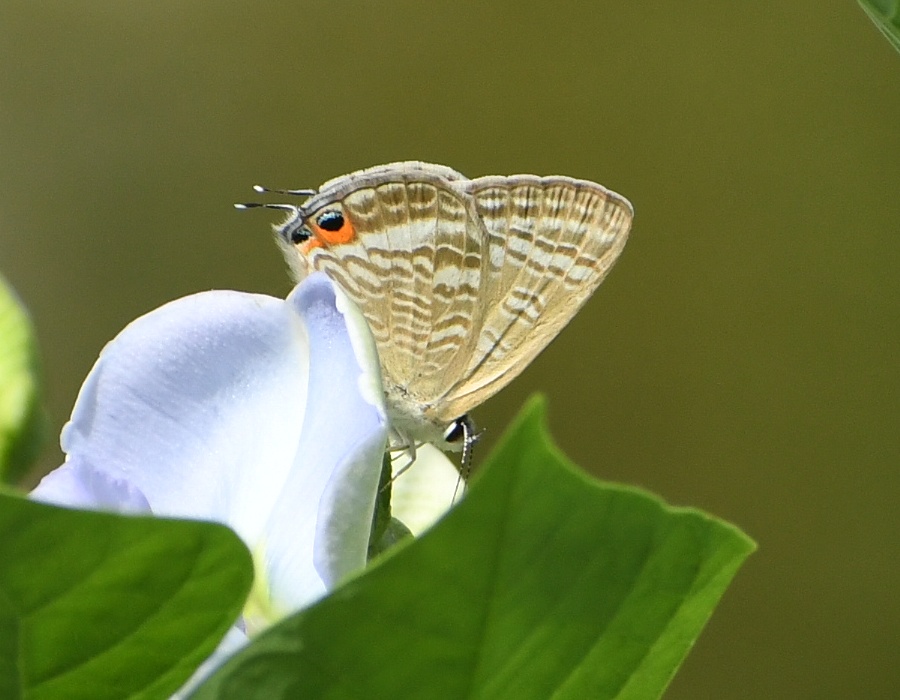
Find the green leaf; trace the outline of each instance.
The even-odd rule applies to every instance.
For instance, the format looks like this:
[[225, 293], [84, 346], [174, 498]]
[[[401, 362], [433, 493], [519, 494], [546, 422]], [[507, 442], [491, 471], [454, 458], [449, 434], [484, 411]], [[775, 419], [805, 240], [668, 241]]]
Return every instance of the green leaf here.
[[863, 9], [891, 43], [896, 50], [900, 51], [900, 3], [896, 0], [858, 0]]
[[0, 482], [12, 483], [23, 474], [36, 456], [45, 435], [45, 419], [39, 400], [38, 363], [35, 339], [27, 315], [13, 292], [4, 279], [0, 276]]
[[223, 526], [207, 523], [123, 516], [58, 508], [0, 494], [0, 698], [95, 700], [130, 698], [164, 698], [180, 687], [214, 648], [240, 612], [253, 576], [249, 553], [236, 535]]
[[661, 694], [743, 560], [755, 547], [738, 529], [697, 511], [670, 507], [638, 489], [599, 483], [572, 467], [550, 442], [544, 427], [543, 403], [533, 400], [506, 436], [461, 504], [419, 540], [400, 545], [325, 600], [274, 627], [228, 661], [194, 698], [474, 698], [558, 699], [655, 698]]

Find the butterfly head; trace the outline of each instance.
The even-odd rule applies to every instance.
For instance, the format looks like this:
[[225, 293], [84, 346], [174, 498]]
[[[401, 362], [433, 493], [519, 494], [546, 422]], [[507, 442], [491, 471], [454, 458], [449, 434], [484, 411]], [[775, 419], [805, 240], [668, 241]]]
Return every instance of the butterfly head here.
[[286, 244], [301, 245], [310, 239], [313, 235], [299, 211], [292, 215], [283, 223], [276, 228], [277, 233], [280, 239]]
[[323, 206], [314, 212], [306, 213], [300, 208], [276, 229], [283, 243], [297, 247], [304, 256], [317, 247], [329, 247], [349, 243], [355, 239], [356, 231], [349, 217], [340, 204], [334, 203]]
[[307, 254], [316, 247], [340, 245], [353, 241], [356, 237], [356, 231], [342, 205], [336, 201], [329, 201], [328, 193], [324, 193], [325, 199], [324, 204], [320, 191], [313, 189], [286, 190], [269, 188], [257, 185], [253, 188], [260, 193], [273, 193], [312, 197], [304, 205], [261, 203], [244, 203], [235, 205], [238, 209], [259, 208], [266, 208], [283, 210], [289, 212], [288, 219], [275, 227], [280, 241], [289, 246], [296, 246], [302, 254]]

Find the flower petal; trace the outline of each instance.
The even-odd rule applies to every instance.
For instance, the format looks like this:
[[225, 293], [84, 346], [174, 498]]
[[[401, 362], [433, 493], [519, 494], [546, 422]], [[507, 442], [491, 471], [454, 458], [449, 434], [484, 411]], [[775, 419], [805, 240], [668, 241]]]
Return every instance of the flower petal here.
[[391, 504], [392, 516], [406, 525], [415, 536], [419, 535], [450, 509], [455, 497], [461, 497], [465, 485], [461, 481], [459, 471], [450, 459], [437, 448], [429, 443], [416, 448], [416, 460], [406, 468], [409, 458], [407, 453], [401, 453], [393, 460], [393, 470], [396, 477], [393, 483]]
[[[105, 348], [84, 384], [61, 440], [68, 461], [41, 482], [32, 497], [60, 504], [131, 512], [151, 510], [156, 515], [215, 520], [232, 526], [253, 551], [258, 564], [256, 607], [280, 616], [324, 594], [326, 587], [364, 565], [372, 512], [388, 427], [374, 341], [360, 316], [324, 274], [314, 274], [299, 285], [286, 301], [235, 292], [205, 292], [173, 302], [134, 321]], [[334, 504], [334, 498], [347, 498], [349, 506]]]
[[[306, 321], [309, 333], [312, 374], [309, 378], [309, 404], [296, 458], [307, 465], [306, 469], [295, 468], [284, 485], [281, 497], [273, 510], [264, 551], [272, 599], [292, 610], [308, 603], [350, 573], [364, 567], [371, 523], [388, 428], [377, 358], [367, 325], [360, 330], [352, 316], [338, 310], [345, 304], [340, 291], [324, 276], [312, 275], [287, 298]], [[316, 509], [300, 510], [295, 504], [308, 494], [315, 494]], [[312, 571], [318, 575], [319, 585], [305, 591], [297, 588], [295, 581], [315, 581]], [[335, 377], [343, 377], [353, 388], [338, 386]], [[297, 556], [308, 547], [314, 552], [313, 558]]]
[[293, 462], [305, 408], [309, 367], [308, 340], [305, 326], [290, 306], [279, 299], [219, 290], [190, 296], [166, 305], [134, 321], [105, 348], [83, 386], [61, 440], [65, 453], [94, 473], [105, 473], [111, 481], [129, 483], [146, 497], [154, 514], [216, 520], [230, 525], [247, 543], [257, 540]]
[[151, 508], [146, 498], [137, 487], [121, 478], [116, 478], [110, 474], [97, 470], [80, 458], [76, 457], [68, 460], [64, 465], [45, 476], [36, 490], [31, 493], [33, 498], [49, 503], [61, 504], [82, 509], [100, 509], [116, 512], [137, 514], [150, 512]]

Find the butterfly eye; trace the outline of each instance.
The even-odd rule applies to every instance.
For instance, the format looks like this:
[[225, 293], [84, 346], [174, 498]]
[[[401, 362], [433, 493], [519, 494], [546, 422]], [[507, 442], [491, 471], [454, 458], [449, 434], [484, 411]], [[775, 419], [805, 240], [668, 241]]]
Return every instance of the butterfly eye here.
[[319, 216], [316, 223], [322, 229], [326, 231], [333, 232], [340, 231], [343, 227], [345, 222], [343, 214], [338, 211], [331, 210], [325, 212]]
[[311, 237], [310, 231], [302, 225], [298, 225], [292, 230], [286, 230], [283, 235], [293, 244], [297, 245], [306, 241]]

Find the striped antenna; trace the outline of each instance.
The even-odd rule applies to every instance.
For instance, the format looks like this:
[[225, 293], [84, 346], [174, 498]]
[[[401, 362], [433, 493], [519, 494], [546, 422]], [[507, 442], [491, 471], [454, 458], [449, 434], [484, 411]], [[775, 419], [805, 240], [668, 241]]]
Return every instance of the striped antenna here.
[[241, 210], [245, 210], [255, 208], [264, 208], [282, 210], [298, 213], [299, 211], [298, 207], [294, 205], [284, 204], [261, 203], [253, 202], [248, 202], [246, 203], [235, 203], [234, 208]]
[[312, 196], [317, 194], [317, 190], [312, 188], [298, 189], [282, 189], [270, 188], [259, 185], [254, 185], [253, 190], [259, 193], [269, 193], [282, 194], [290, 196]]

